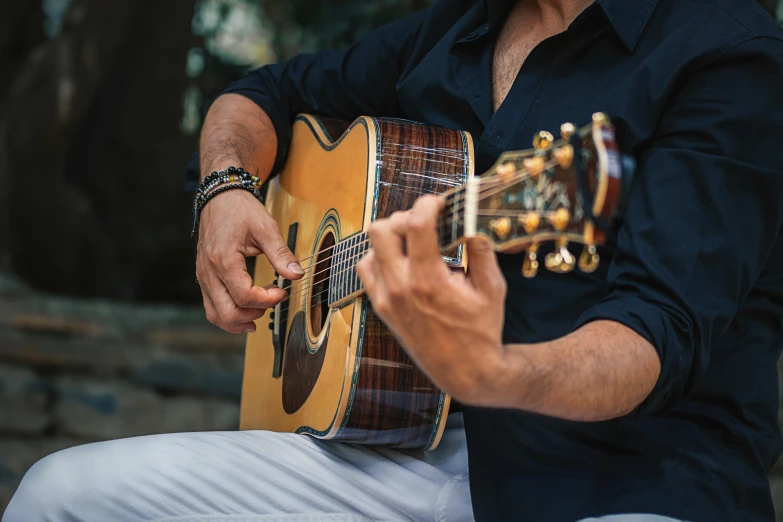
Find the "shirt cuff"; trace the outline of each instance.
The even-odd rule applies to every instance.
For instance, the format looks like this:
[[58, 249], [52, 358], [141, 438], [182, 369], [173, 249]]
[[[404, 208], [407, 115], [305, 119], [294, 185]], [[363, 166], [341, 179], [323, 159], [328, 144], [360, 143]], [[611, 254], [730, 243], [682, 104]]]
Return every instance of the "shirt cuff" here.
[[638, 415], [659, 412], [675, 405], [683, 393], [684, 385], [683, 381], [682, 344], [670, 317], [659, 307], [634, 296], [623, 296], [606, 300], [590, 308], [584, 312], [577, 322], [575, 330], [594, 320], [610, 320], [621, 324], [633, 330], [649, 342], [658, 353], [661, 363], [661, 371], [657, 382], [651, 393], [630, 415]]

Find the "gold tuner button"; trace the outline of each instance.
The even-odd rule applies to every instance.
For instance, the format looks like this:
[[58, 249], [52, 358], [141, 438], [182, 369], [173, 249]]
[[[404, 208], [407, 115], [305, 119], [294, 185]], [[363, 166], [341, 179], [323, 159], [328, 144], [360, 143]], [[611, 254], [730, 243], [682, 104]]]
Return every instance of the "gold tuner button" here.
[[597, 269], [600, 263], [600, 258], [597, 252], [596, 246], [593, 244], [587, 244], [583, 249], [580, 255], [578, 265], [580, 270], [585, 273], [592, 273]]
[[553, 136], [550, 132], [542, 130], [534, 136], [533, 141], [533, 147], [538, 150], [546, 149], [550, 147], [554, 140]]
[[490, 227], [493, 232], [498, 238], [502, 240], [506, 238], [509, 234], [511, 230], [511, 219], [507, 217], [502, 218], [494, 219], [490, 221]]
[[610, 122], [609, 118], [605, 113], [601, 112], [597, 112], [592, 115], [593, 122], [602, 124], [606, 124]]
[[572, 123], [568, 122], [561, 125], [560, 129], [561, 137], [565, 139], [569, 139], [576, 131], [576, 126]]
[[537, 258], [538, 244], [534, 243], [526, 249], [521, 272], [525, 278], [532, 278], [536, 276], [539, 264]]
[[539, 212], [531, 211], [521, 215], [517, 217], [519, 224], [524, 228], [525, 232], [529, 234], [533, 232], [538, 229], [540, 223], [540, 219]]
[[559, 238], [556, 243], [555, 251], [545, 256], [545, 265], [548, 270], [555, 273], [562, 273], [560, 274], [571, 272], [576, 264], [576, 260], [572, 254], [568, 251], [568, 240], [564, 238]]
[[527, 171], [532, 177], [536, 177], [544, 171], [545, 167], [545, 159], [541, 156], [532, 156], [524, 159], [524, 166]]
[[564, 231], [567, 227], [569, 223], [570, 219], [570, 212], [565, 207], [561, 207], [549, 215], [549, 220], [551, 224], [555, 230], [560, 232]]
[[566, 169], [570, 168], [573, 162], [574, 156], [574, 150], [572, 145], [568, 144], [559, 148], [554, 151], [554, 156], [556, 160], [561, 168]]
[[510, 163], [505, 163], [497, 166], [495, 170], [497, 175], [502, 181], [506, 181], [513, 175], [516, 170], [514, 163], [508, 162]]

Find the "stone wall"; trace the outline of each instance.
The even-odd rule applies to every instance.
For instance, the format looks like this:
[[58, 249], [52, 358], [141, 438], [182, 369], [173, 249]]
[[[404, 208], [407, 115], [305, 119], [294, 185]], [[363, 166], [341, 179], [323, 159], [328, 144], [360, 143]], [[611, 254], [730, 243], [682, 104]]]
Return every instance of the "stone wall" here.
[[45, 296], [28, 291], [11, 279], [0, 279], [0, 514], [26, 469], [42, 457], [59, 449], [88, 442], [152, 433], [212, 430], [236, 430], [238, 425], [244, 338], [224, 333], [206, 322], [202, 309], [190, 307], [129, 305], [96, 300], [84, 301]]
[[[244, 337], [226, 334], [207, 323], [200, 308], [131, 305], [105, 301], [65, 299], [30, 292], [12, 279], [0, 277], [0, 513], [4, 508], [23, 474], [38, 459], [60, 449], [88, 442], [145, 434], [206, 430], [232, 430], [237, 429], [243, 358]], [[783, 464], [782, 460], [772, 471], [770, 478], [779, 521], [783, 522]]]

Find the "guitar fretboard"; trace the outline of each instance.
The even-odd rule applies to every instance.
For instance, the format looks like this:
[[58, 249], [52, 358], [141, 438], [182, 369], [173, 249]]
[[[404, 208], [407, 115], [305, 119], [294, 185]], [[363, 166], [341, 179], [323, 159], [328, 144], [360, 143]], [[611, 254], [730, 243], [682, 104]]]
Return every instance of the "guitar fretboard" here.
[[464, 186], [445, 195], [446, 203], [443, 211], [438, 219], [437, 226], [439, 245], [442, 251], [446, 250], [451, 246], [458, 242], [465, 234], [465, 200], [466, 190]]
[[341, 241], [335, 245], [333, 249], [328, 292], [328, 301], [329, 305], [340, 301], [362, 289], [361, 281], [357, 275], [355, 268], [357, 263], [370, 248], [369, 239], [366, 232], [360, 232]]
[[[341, 241], [334, 246], [332, 253], [332, 260], [329, 275], [328, 302], [330, 306], [360, 292], [363, 288], [355, 269], [357, 263], [371, 247], [367, 232], [360, 232]], [[446, 205], [437, 222], [437, 235], [441, 251], [446, 251], [461, 239], [465, 234], [465, 187], [460, 188], [446, 195]]]

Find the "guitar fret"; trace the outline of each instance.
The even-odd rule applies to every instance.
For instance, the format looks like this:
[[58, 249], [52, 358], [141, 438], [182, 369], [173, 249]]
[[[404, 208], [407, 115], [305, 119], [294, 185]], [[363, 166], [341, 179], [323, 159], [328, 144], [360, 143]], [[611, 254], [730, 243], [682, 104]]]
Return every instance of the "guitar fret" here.
[[465, 188], [461, 187], [445, 195], [446, 205], [442, 213], [439, 218], [437, 228], [439, 242], [439, 246], [443, 248], [458, 241], [462, 237], [464, 229], [463, 217], [464, 213], [465, 192]]
[[439, 246], [444, 247], [446, 246], [448, 240], [447, 238], [448, 222], [447, 216], [448, 215], [444, 214], [440, 216], [438, 227], [439, 242]]
[[351, 276], [352, 282], [351, 289], [352, 293], [358, 290], [358, 278], [356, 272], [356, 265], [359, 259], [359, 243], [360, 235], [357, 235], [354, 248], [354, 258], [352, 264], [352, 271]]
[[[334, 288], [333, 284], [332, 277], [334, 273], [334, 263], [330, 264], [326, 279], [328, 284], [328, 289], [327, 298], [329, 303], [334, 302]], [[332, 250], [332, 259], [333, 261], [336, 254], [336, 246]]]
[[[359, 238], [357, 249], [357, 259], [356, 263], [358, 264], [358, 261], [361, 260], [364, 246], [363, 239], [363, 233]], [[356, 270], [354, 270], [355, 286], [355, 291], [358, 291], [361, 287], [361, 281]]]
[[349, 262], [346, 271], [347, 287], [346, 291], [346, 295], [350, 295], [353, 291], [353, 276], [352, 272], [354, 271], [355, 263], [355, 253], [356, 235], [350, 241], [349, 252], [348, 256]]
[[345, 295], [345, 267], [347, 260], [347, 244], [344, 244], [341, 254], [341, 262], [340, 269], [339, 284], [340, 298], [342, 299]]
[[[452, 216], [451, 233], [451, 242], [456, 242], [458, 238], [458, 228], [457, 230], [458, 223], [458, 217], [459, 205], [454, 203], [453, 208]], [[459, 200], [456, 201], [459, 202]]]
[[342, 244], [338, 243], [335, 247], [335, 251], [337, 252], [335, 256], [335, 278], [333, 283], [335, 290], [335, 300], [339, 300], [341, 295], [340, 282], [340, 274], [342, 259]]
[[363, 234], [358, 237], [357, 242], [357, 257], [354, 264], [354, 292], [359, 290], [361, 287], [361, 282], [355, 268], [356, 264], [361, 260], [362, 256], [363, 242], [362, 243]]
[[361, 286], [361, 282], [359, 279], [355, 269], [361, 253], [365, 250], [367, 234], [357, 234], [342, 241], [335, 245], [334, 266], [333, 270], [334, 276], [332, 284], [330, 288], [330, 302], [338, 301], [359, 290]]

